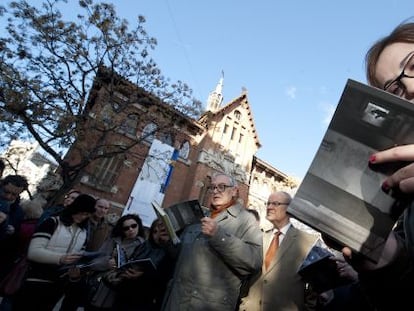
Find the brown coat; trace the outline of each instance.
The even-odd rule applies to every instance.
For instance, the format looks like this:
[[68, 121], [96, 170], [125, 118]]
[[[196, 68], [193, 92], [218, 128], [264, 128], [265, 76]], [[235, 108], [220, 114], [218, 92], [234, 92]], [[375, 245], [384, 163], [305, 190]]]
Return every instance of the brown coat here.
[[88, 233], [86, 249], [88, 251], [98, 251], [103, 244], [104, 241], [110, 237], [113, 227], [107, 220], [106, 218], [103, 218], [100, 222], [96, 223], [89, 219]]

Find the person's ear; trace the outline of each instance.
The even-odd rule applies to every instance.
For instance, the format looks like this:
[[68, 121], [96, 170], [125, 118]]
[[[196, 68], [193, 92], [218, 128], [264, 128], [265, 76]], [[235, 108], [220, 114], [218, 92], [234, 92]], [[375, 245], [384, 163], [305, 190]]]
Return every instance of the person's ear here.
[[232, 188], [232, 197], [237, 198], [239, 197], [239, 188], [236, 186]]

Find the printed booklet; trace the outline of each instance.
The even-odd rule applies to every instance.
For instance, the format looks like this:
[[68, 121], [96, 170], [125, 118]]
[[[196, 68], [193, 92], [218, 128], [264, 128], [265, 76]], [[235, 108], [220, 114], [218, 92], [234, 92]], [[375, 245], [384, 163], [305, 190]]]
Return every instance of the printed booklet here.
[[159, 218], [163, 221], [171, 238], [173, 243], [176, 244], [180, 242], [177, 233], [181, 231], [185, 227], [191, 224], [199, 223], [204, 216], [203, 208], [201, 206], [198, 200], [191, 200], [179, 203], [178, 203], [164, 209], [158, 203], [154, 201], [152, 203], [154, 209]]
[[126, 260], [126, 256], [120, 245], [116, 245], [117, 253], [117, 268], [120, 269], [120, 273], [123, 270], [132, 269], [141, 271], [146, 272], [153, 272], [157, 269], [151, 258], [144, 258], [138, 259]]
[[318, 231], [325, 234], [338, 244], [347, 246], [371, 260], [377, 262], [388, 236], [406, 203], [406, 198], [396, 191], [384, 192], [381, 188], [384, 179], [404, 163], [381, 165], [369, 165], [369, 158], [372, 153], [399, 145], [414, 143], [414, 104], [378, 89], [352, 80], [348, 80], [333, 117], [311, 164], [292, 201], [287, 210], [291, 215]]

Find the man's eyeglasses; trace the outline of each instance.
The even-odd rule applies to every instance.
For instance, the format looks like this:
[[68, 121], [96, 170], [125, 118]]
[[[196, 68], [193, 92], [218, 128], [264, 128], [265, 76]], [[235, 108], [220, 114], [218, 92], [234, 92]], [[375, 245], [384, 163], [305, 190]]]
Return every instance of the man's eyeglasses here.
[[275, 206], [284, 205], [289, 205], [289, 203], [285, 203], [276, 201], [268, 201], [267, 203], [266, 201], [266, 206], [270, 206], [271, 205]]
[[213, 193], [216, 188], [217, 190], [217, 191], [221, 193], [225, 191], [227, 188], [231, 188], [235, 186], [232, 185], [220, 184], [216, 185], [211, 185], [206, 189], [211, 193]]
[[134, 229], [138, 227], [138, 225], [139, 224], [136, 223], [132, 224], [128, 226], [124, 226], [122, 227], [123, 231], [127, 231], [131, 228]]
[[409, 57], [402, 71], [398, 76], [398, 77], [393, 80], [390, 82], [385, 84], [383, 88], [386, 91], [400, 97], [403, 97], [406, 91], [406, 87], [405, 85], [401, 80], [404, 78], [414, 78], [414, 50]]

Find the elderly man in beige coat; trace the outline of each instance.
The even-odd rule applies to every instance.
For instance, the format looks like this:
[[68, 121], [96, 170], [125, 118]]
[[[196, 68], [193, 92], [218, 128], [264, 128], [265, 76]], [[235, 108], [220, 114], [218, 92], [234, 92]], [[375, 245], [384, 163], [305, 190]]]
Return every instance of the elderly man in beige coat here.
[[[291, 196], [285, 192], [280, 191], [271, 194], [268, 199], [266, 218], [273, 224], [273, 228], [264, 232], [263, 237], [263, 254], [264, 262], [261, 274], [251, 281], [252, 283], [247, 296], [242, 299], [239, 310], [248, 311], [282, 311], [315, 310], [317, 294], [311, 291], [296, 272], [318, 237], [314, 235], [295, 228], [290, 221], [290, 217], [286, 212], [288, 206], [291, 201]], [[276, 251], [271, 256], [267, 255], [269, 247], [273, 239], [277, 234], [279, 237], [278, 246]]]

